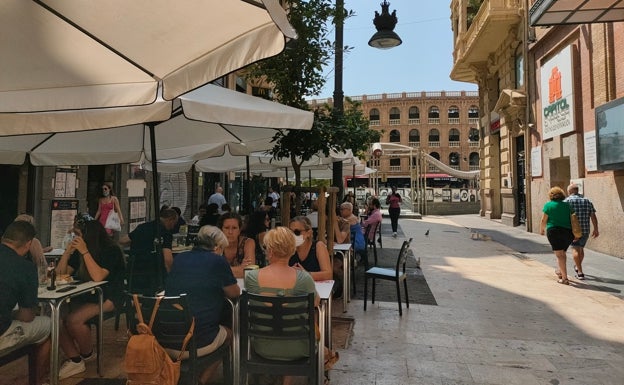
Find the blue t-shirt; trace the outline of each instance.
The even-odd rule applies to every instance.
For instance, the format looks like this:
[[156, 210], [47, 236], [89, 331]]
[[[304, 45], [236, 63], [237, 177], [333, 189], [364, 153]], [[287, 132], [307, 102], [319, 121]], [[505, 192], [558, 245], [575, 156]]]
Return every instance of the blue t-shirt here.
[[198, 348], [211, 344], [217, 334], [225, 300], [223, 288], [237, 283], [230, 267], [225, 258], [203, 248], [194, 248], [193, 250], [179, 254], [175, 258], [166, 282], [166, 295], [178, 295], [186, 293], [190, 308], [195, 318], [195, 335]]
[[36, 265], [20, 256], [12, 249], [4, 244], [0, 244], [0, 336], [9, 328], [12, 321], [12, 311], [17, 303], [22, 308], [35, 308], [38, 302], [37, 298], [38, 294], [38, 274]]

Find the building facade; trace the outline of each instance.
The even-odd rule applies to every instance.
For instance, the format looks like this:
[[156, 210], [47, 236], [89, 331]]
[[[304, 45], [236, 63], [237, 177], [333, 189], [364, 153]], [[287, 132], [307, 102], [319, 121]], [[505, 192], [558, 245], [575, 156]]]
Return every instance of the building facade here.
[[[351, 100], [359, 102], [370, 123], [370, 128], [381, 132], [381, 142], [396, 144], [414, 149], [414, 159], [420, 150], [456, 170], [470, 171], [479, 170], [479, 124], [478, 93], [474, 91], [450, 91], [428, 92], [423, 91], [373, 95], [351, 96]], [[384, 156], [378, 159], [369, 159], [369, 167], [377, 170], [376, 176], [382, 185], [389, 185], [393, 184], [408, 188], [416, 160], [405, 156]], [[428, 179], [437, 179], [449, 182], [454, 178], [441, 172], [435, 165], [429, 164], [426, 171]], [[331, 103], [331, 99], [313, 101], [312, 106], [316, 104]]]
[[[526, 0], [452, 0], [451, 5], [451, 18], [454, 37], [454, 62], [451, 79], [474, 83], [479, 86], [480, 130], [482, 134], [480, 153], [483, 161], [482, 184], [482, 215], [509, 225], [526, 224], [528, 231], [537, 232], [548, 190], [554, 186], [566, 187], [571, 181], [578, 183], [586, 196], [593, 200], [600, 223], [600, 237], [589, 240], [587, 248], [624, 258], [621, 242], [624, 232], [619, 224], [624, 218], [624, 146], [613, 146], [619, 129], [613, 127], [608, 133], [598, 122], [597, 116], [608, 103], [616, 103], [624, 97], [624, 49], [619, 43], [624, 40], [624, 24], [620, 22], [588, 24], [567, 24], [536, 27], [529, 27], [529, 11], [534, 4], [539, 8], [554, 2]], [[623, 161], [610, 164], [600, 164], [606, 155]], [[615, 125], [624, 121], [620, 115], [609, 120]], [[600, 151], [605, 141], [609, 142], [610, 151]], [[609, 139], [598, 142], [602, 130]]]

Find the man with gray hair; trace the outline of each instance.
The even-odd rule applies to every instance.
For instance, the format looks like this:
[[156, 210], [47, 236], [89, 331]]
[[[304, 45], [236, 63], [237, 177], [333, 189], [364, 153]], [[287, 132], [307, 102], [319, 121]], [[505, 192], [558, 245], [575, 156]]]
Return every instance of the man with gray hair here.
[[576, 214], [579, 220], [583, 234], [581, 238], [572, 242], [572, 253], [575, 264], [574, 268], [576, 277], [580, 280], [586, 279], [582, 268], [582, 264], [584, 257], [584, 248], [589, 237], [590, 233], [590, 219], [593, 226], [593, 231], [590, 235], [594, 238], [599, 237], [598, 224], [595, 208], [590, 200], [579, 193], [579, 188], [577, 184], [572, 183], [567, 187], [568, 196], [564, 201], [569, 203], [569, 204]]
[[207, 202], [208, 205], [213, 203], [217, 205], [219, 214], [223, 213], [222, 212], [222, 206], [227, 203], [227, 201], [223, 194], [223, 189], [221, 186], [217, 186], [219, 187], [216, 187], [215, 191], [209, 198]]
[[[196, 323], [194, 332], [199, 357], [209, 354], [224, 344], [230, 344], [232, 339], [232, 331], [219, 323], [224, 316], [223, 311], [225, 303], [225, 298], [237, 298], [240, 294], [240, 288], [228, 262], [221, 254], [228, 243], [226, 236], [216, 227], [207, 225], [201, 227], [198, 233], [196, 246], [190, 251], [178, 254], [174, 260], [166, 282], [166, 295], [178, 295], [186, 293]], [[215, 372], [219, 365], [219, 360], [206, 368], [201, 368], [202, 372], [199, 383], [206, 384], [214, 377]]]

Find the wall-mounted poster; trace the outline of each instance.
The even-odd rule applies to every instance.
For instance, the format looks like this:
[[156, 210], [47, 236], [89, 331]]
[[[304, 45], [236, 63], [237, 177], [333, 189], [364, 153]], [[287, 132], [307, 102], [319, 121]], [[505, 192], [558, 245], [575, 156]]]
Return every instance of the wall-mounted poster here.
[[452, 197], [452, 190], [450, 189], [442, 189], [442, 201], [445, 202], [451, 202], [452, 200], [451, 195]]
[[76, 198], [77, 178], [77, 168], [57, 168], [55, 175], [54, 182], [54, 198]]
[[460, 202], [461, 200], [460, 193], [460, 189], [452, 189], [451, 192], [451, 201], [454, 202]]
[[443, 200], [442, 196], [443, 196], [441, 188], [434, 188], [433, 191], [433, 201], [436, 202], [442, 202]]
[[79, 202], [78, 200], [54, 200], [51, 202], [50, 245], [54, 248], [62, 248], [62, 242], [67, 233], [72, 230], [74, 219], [78, 212]]
[[572, 67], [572, 62], [571, 47], [568, 45], [546, 62], [543, 65], [540, 70], [542, 121], [543, 141], [575, 130], [574, 120], [574, 96], [573, 87], [574, 75]]
[[145, 197], [133, 197], [129, 199], [129, 203], [130, 207], [129, 212], [129, 232], [132, 232], [137, 226], [146, 221], [147, 213], [146, 215], [147, 208], [146, 201]]
[[434, 200], [434, 190], [431, 188], [427, 188], [426, 191], [426, 201], [429, 202], [433, 202]]
[[460, 201], [463, 202], [468, 202], [469, 200], [469, 194], [467, 189], [461, 189], [459, 195]]

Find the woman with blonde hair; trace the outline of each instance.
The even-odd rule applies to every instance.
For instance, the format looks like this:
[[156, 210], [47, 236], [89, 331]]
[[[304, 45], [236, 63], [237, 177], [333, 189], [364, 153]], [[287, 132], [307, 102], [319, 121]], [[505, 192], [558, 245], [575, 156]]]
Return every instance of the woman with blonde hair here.
[[566, 285], [570, 284], [567, 276], [566, 257], [566, 252], [568, 247], [574, 239], [570, 218], [573, 211], [568, 203], [564, 201], [566, 195], [562, 188], [555, 186], [550, 189], [549, 194], [549, 201], [544, 205], [540, 228], [540, 234], [543, 235], [546, 233], [548, 240], [557, 259], [558, 267], [554, 272], [558, 277], [558, 283]]

